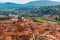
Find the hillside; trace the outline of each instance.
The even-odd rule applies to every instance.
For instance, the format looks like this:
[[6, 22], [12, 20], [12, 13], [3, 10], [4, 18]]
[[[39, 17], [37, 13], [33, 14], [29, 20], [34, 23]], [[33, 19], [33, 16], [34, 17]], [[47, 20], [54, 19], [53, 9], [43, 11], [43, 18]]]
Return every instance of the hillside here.
[[8, 3], [0, 3], [0, 10], [8, 10], [15, 9], [19, 9], [22, 8], [20, 9], [27, 8], [35, 8], [47, 6], [51, 6], [60, 5], [60, 2], [56, 2], [48, 1], [34, 1], [24, 4], [19, 4], [7, 2]]
[[25, 5], [36, 7], [40, 7], [47, 6], [51, 6], [60, 5], [60, 2], [56, 2], [50, 1], [33, 1], [28, 3]]

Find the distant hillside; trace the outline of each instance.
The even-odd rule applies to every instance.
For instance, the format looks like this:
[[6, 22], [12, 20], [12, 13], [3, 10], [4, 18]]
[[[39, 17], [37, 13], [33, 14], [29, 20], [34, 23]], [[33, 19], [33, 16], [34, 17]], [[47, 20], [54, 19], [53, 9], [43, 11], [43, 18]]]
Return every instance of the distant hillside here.
[[34, 1], [24, 4], [19, 4], [7, 2], [8, 3], [0, 3], [0, 10], [4, 10], [13, 9], [26, 8], [34, 8], [46, 6], [51, 6], [60, 5], [60, 2], [56, 2], [48, 1]]
[[23, 7], [25, 5], [13, 3], [8, 2], [6, 3], [0, 3], [0, 10], [3, 9], [1, 10], [13, 9]]
[[28, 3], [25, 5], [36, 7], [47, 6], [51, 6], [60, 5], [60, 2], [56, 2], [50, 1], [33, 1]]

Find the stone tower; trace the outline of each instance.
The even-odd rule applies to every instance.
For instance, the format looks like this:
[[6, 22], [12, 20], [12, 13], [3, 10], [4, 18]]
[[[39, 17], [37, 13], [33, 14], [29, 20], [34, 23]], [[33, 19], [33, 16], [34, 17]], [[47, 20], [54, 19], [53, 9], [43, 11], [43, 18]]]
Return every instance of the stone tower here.
[[21, 22], [22, 21], [22, 17], [18, 16], [18, 22]]

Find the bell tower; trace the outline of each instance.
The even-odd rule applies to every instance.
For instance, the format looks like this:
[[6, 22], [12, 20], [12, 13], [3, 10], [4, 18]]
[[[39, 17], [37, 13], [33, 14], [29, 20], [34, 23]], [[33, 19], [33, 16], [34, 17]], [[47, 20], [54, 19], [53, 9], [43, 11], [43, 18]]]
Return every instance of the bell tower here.
[[22, 21], [22, 17], [18, 16], [18, 22], [21, 22]]
[[20, 12], [17, 13], [18, 17], [18, 22], [21, 22], [22, 20], [22, 18]]

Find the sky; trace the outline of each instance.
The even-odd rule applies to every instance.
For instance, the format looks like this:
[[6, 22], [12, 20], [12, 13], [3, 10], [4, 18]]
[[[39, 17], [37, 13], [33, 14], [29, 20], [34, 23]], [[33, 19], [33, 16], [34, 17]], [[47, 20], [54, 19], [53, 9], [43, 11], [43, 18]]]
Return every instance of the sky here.
[[[31, 1], [39, 1], [37, 0], [0, 0], [0, 2], [4, 2], [2, 3], [7, 2], [11, 2], [21, 4], [27, 3]], [[55, 1], [60, 2], [60, 0], [38, 0], [41, 1]]]

